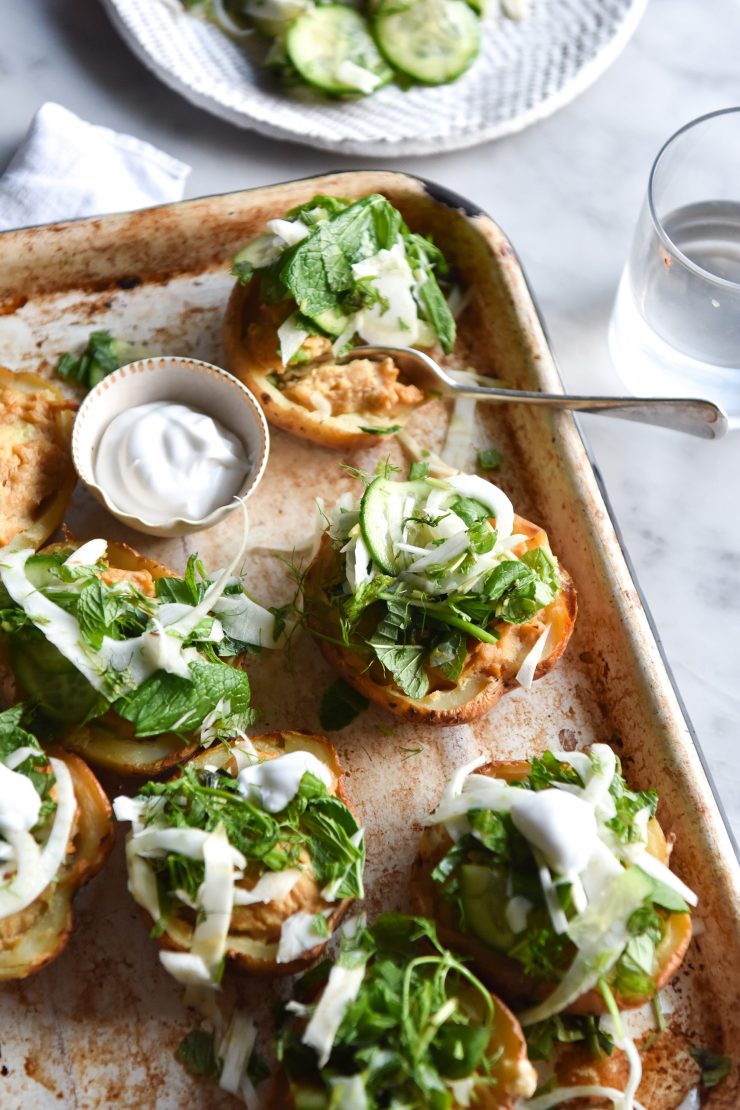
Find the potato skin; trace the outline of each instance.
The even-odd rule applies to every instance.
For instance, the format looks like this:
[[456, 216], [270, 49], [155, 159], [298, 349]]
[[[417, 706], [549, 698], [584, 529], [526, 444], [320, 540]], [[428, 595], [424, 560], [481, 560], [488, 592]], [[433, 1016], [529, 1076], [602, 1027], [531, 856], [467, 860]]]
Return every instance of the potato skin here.
[[[277, 329], [290, 312], [283, 301], [275, 306], [261, 304], [259, 278], [254, 278], [247, 287], [237, 282], [233, 288], [226, 309], [223, 336], [227, 362], [231, 372], [255, 394], [269, 422], [290, 433], [325, 447], [352, 450], [377, 444], [378, 435], [360, 430], [372, 418], [367, 414], [349, 414], [343, 417], [323, 416], [310, 410], [288, 398], [267, 379], [269, 374], [283, 367], [277, 353]], [[400, 405], [391, 422], [402, 426], [414, 408]]]
[[[535, 669], [535, 679], [539, 679], [551, 671], [567, 647], [577, 616], [577, 597], [574, 585], [567, 571], [559, 567], [562, 589], [555, 600], [532, 621], [516, 626], [499, 622], [501, 638], [495, 646], [481, 645], [472, 649], [464, 670], [454, 689], [433, 691], [417, 701], [404, 695], [363, 650], [352, 650], [337, 642], [340, 637], [329, 602], [328, 589], [338, 569], [337, 554], [328, 536], [324, 533], [319, 550], [307, 573], [305, 583], [305, 605], [311, 630], [323, 655], [345, 681], [370, 700], [396, 716], [434, 726], [468, 723], [486, 714], [503, 695], [517, 686], [516, 676], [522, 661], [536, 639], [545, 622], [550, 621], [556, 631], [556, 640], [552, 649]], [[546, 543], [548, 538], [541, 528], [515, 515], [514, 530], [527, 536], [527, 540], [514, 550], [517, 555]], [[476, 658], [483, 650], [488, 654], [481, 670], [476, 669]]]
[[[153, 777], [177, 765], [197, 751], [200, 745], [197, 740], [186, 742], [173, 732], [148, 739], [137, 739], [132, 724], [111, 711], [77, 728], [69, 728], [59, 735], [59, 742], [95, 766], [124, 775]], [[157, 579], [164, 577], [179, 577], [176, 572], [123, 543], [110, 541], [108, 545], [109, 569], [140, 576], [138, 582], [145, 594]], [[12, 675], [4, 641], [0, 636], [0, 676], [3, 698], [9, 705], [23, 697]], [[47, 545], [39, 554], [67, 551], [71, 553], [83, 544], [68, 536], [65, 541]]]
[[[324, 737], [295, 730], [282, 730], [250, 738], [259, 753], [271, 758], [296, 750], [310, 751], [326, 765], [333, 777], [332, 793], [354, 813], [343, 787], [343, 771], [335, 749]], [[274, 957], [264, 958], [238, 949], [239, 933], [230, 933], [231, 945], [227, 947], [227, 961], [239, 971], [258, 977], [280, 978], [296, 974], [312, 966], [321, 956], [330, 938], [324, 940], [295, 960], [278, 964]], [[193, 756], [188, 762], [226, 767], [234, 761], [224, 744], [219, 743]], [[334, 904], [335, 908], [328, 921], [331, 936], [348, 912], [354, 900], [348, 898]], [[187, 945], [164, 933], [156, 940], [161, 948], [177, 951], [187, 951]], [[154, 924], [149, 914], [141, 908], [142, 914], [149, 928]], [[192, 925], [180, 919], [185, 932], [192, 932]], [[179, 769], [174, 778], [182, 774]]]
[[[88, 766], [73, 753], [51, 746], [48, 753], [66, 764], [72, 778], [78, 807], [76, 830], [72, 839], [73, 851], [61, 868], [57, 882], [50, 885], [29, 908], [0, 922], [0, 981], [22, 979], [39, 971], [58, 957], [68, 942], [73, 926], [72, 900], [77, 891], [103, 867], [112, 848], [115, 834], [110, 803], [100, 784]], [[13, 919], [18, 919], [19, 936], [15, 938], [13, 932]], [[25, 928], [22, 918], [32, 916], [30, 927]]]
[[[459, 928], [454, 912], [440, 897], [431, 877], [432, 871], [451, 846], [452, 842], [443, 826], [431, 826], [424, 829], [420, 839], [418, 853], [413, 865], [411, 880], [412, 901], [417, 911], [435, 920], [440, 940], [454, 950], [468, 956], [476, 972], [487, 985], [504, 994], [516, 1009], [545, 999], [551, 989], [547, 983], [532, 982], [525, 977], [518, 962], [494, 950], [477, 938]], [[626, 997], [614, 991], [615, 1000], [620, 1009], [639, 1008], [668, 984], [677, 972], [688, 948], [692, 932], [690, 914], [676, 913], [668, 916], [665, 937], [658, 949], [659, 961], [655, 990], [648, 996]], [[524, 779], [529, 774], [530, 764], [525, 761], [493, 761], [478, 769], [476, 773], [512, 782]], [[648, 851], [663, 863], [668, 864], [671, 846], [657, 820], [653, 817], [648, 826]], [[601, 993], [594, 989], [583, 995], [566, 1008], [565, 1012], [573, 1014], [601, 1014], [607, 1012]]]
[[11, 542], [14, 548], [40, 547], [60, 526], [76, 485], [77, 477], [71, 459], [71, 438], [77, 404], [69, 399], [53, 382], [34, 373], [12, 371], [0, 365], [0, 392], [5, 388], [24, 393], [34, 393], [41, 391], [52, 394], [59, 404], [59, 408], [55, 415], [55, 440], [69, 455], [67, 470], [55, 492], [40, 505], [33, 521], [28, 527], [15, 535]]

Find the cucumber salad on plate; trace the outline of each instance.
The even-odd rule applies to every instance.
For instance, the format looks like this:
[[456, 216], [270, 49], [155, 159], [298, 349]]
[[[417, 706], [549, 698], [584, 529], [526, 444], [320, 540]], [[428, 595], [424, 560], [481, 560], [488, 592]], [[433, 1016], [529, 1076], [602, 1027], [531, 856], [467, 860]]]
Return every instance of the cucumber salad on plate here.
[[[315, 3], [311, 0], [178, 0], [187, 11], [212, 21], [234, 39], [247, 37], [256, 30], [271, 39], [263, 63], [278, 74], [287, 86], [304, 84], [331, 98], [368, 96], [394, 80], [403, 86], [414, 84], [437, 86], [456, 80], [470, 67], [480, 51], [484, 0], [374, 0], [361, 4]], [[509, 0], [500, 6], [507, 16], [520, 19], [526, 12], [524, 5]]]

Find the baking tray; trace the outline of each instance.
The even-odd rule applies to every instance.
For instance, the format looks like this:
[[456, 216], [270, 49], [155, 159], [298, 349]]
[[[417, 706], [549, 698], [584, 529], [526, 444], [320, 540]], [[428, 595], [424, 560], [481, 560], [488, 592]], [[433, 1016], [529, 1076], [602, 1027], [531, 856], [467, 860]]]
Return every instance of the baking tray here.
[[[675, 868], [699, 893], [701, 930], [669, 995], [669, 1020], [689, 1041], [734, 1056], [733, 1072], [706, 1100], [714, 1108], [739, 1106], [740, 1013], [736, 970], [740, 965], [740, 875], [731, 843], [573, 417], [516, 407], [479, 406], [473, 444], [496, 443], [506, 459], [498, 479], [523, 515], [542, 523], [579, 589], [580, 613], [571, 645], [557, 669], [528, 692], [511, 693], [475, 725], [433, 730], [393, 719], [373, 707], [334, 738], [348, 773], [347, 791], [368, 831], [367, 909], [407, 908], [407, 880], [422, 817], [432, 808], [451, 769], [484, 750], [498, 757], [529, 756], [551, 745], [570, 749], [603, 739], [615, 745], [632, 784], [659, 789], [661, 822], [676, 835]], [[91, 329], [102, 327], [163, 352], [185, 354], [222, 364], [221, 323], [230, 285], [228, 258], [269, 219], [321, 192], [351, 197], [383, 191], [416, 229], [432, 234], [477, 292], [461, 321], [461, 357], [518, 388], [563, 389], [516, 254], [498, 226], [464, 201], [414, 177], [392, 172], [348, 172], [126, 214], [6, 233], [0, 237], [0, 363], [50, 375], [61, 351], [81, 346]], [[125, 888], [121, 829], [113, 859], [76, 901], [76, 928], [66, 952], [46, 972], [0, 991], [0, 1107], [27, 1110], [51, 1107], [229, 1108], [231, 1097], [191, 1079], [173, 1059], [173, 1050], [195, 1021], [182, 1009], [180, 988], [159, 966], [157, 952]], [[268, 473], [250, 504], [253, 545], [302, 545], [314, 530], [317, 495], [329, 503], [352, 482], [340, 466], [342, 456], [274, 430]], [[299, 636], [289, 657], [268, 653], [249, 663], [254, 702], [263, 712], [260, 730], [294, 727], [318, 730], [317, 703], [333, 676], [310, 639]], [[239, 542], [240, 523], [234, 517], [204, 534], [160, 542], [127, 531], [79, 488], [67, 520], [80, 539], [99, 535], [122, 539], [180, 569], [195, 549], [210, 567], [222, 566]], [[282, 562], [256, 550], [247, 560], [249, 586], [269, 605], [286, 600], [292, 587]], [[226, 985], [225, 994], [259, 1010], [261, 1031], [266, 1030], [272, 998], [288, 989], [242, 979]], [[681, 1072], [669, 1059], [646, 1103], [650, 1110], [669, 1110], [680, 1100]], [[414, 418], [416, 432], [431, 448], [440, 444], [446, 420], [444, 403], [435, 400]], [[386, 443], [353, 454], [352, 464], [369, 468], [390, 449]]]

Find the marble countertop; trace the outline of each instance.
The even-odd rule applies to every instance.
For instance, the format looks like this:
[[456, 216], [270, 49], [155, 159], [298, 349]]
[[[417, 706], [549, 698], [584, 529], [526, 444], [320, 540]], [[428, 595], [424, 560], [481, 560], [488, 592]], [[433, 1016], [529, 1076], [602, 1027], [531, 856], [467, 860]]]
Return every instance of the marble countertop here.
[[[566, 387], [574, 391], [617, 392], [621, 388], [607, 354], [606, 331], [614, 293], [643, 196], [652, 159], [663, 141], [688, 119], [737, 102], [737, 43], [740, 39], [740, 6], [736, 0], [716, 0], [710, 14], [694, 0], [652, 0], [634, 38], [610, 70], [572, 104], [520, 134], [461, 153], [383, 162], [385, 166], [429, 177], [470, 198], [503, 226], [519, 252], [545, 318]], [[627, 548], [731, 823], [740, 831], [740, 432], [716, 444], [606, 418], [584, 417], [583, 425], [617, 516]], [[264, 139], [221, 122], [188, 104], [147, 73], [119, 39], [99, 4], [46, 0], [4, 1], [0, 52], [0, 169], [4, 166], [24, 134], [33, 112], [46, 100], [54, 99], [89, 120], [145, 138], [192, 165], [187, 196], [217, 193], [368, 163]]]

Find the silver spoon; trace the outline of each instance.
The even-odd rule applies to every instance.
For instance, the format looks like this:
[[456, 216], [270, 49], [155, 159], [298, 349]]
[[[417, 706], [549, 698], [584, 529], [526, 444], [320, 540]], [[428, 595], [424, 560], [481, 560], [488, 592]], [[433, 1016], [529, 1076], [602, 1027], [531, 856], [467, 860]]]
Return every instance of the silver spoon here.
[[729, 424], [727, 415], [722, 408], [708, 400], [692, 399], [591, 396], [543, 393], [460, 383], [444, 370], [434, 359], [424, 352], [408, 347], [363, 346], [353, 348], [337, 361], [341, 363], [357, 358], [381, 359], [390, 356], [402, 372], [407, 373], [426, 369], [456, 394], [501, 402], [520, 402], [541, 407], [602, 414], [664, 427], [709, 439], [719, 439], [727, 433]]

